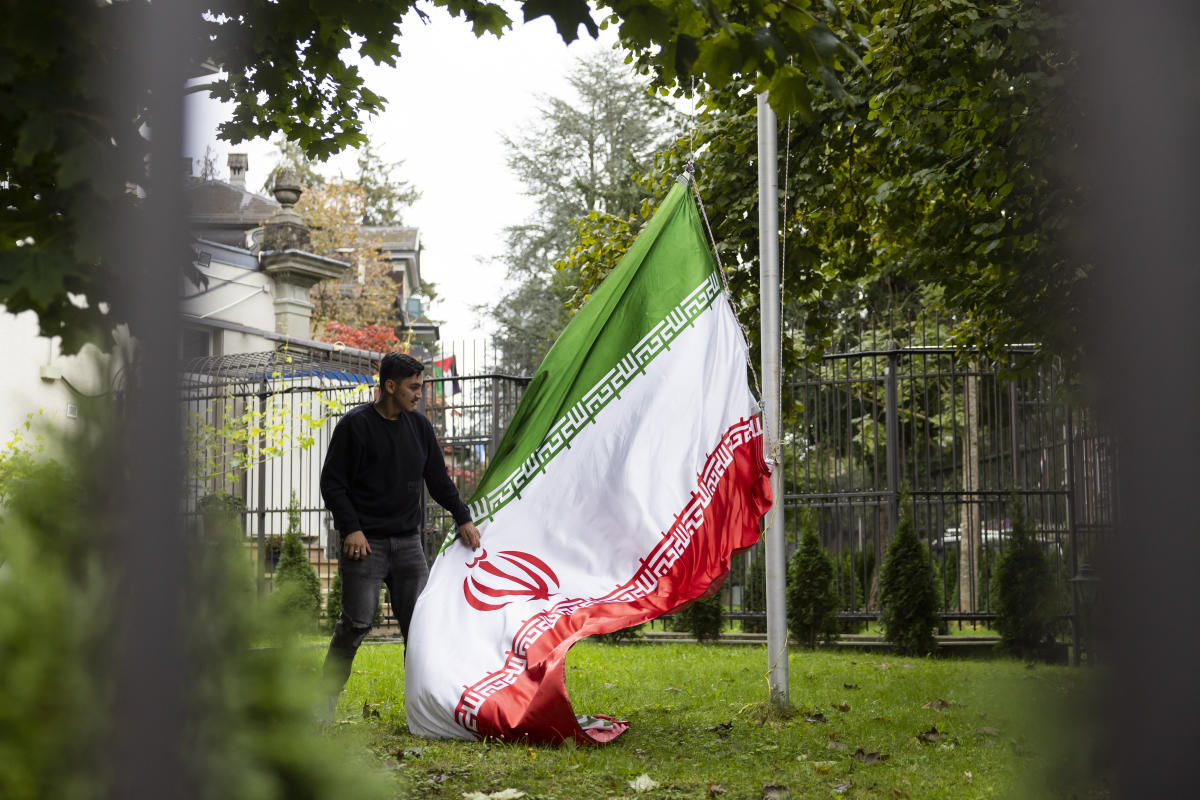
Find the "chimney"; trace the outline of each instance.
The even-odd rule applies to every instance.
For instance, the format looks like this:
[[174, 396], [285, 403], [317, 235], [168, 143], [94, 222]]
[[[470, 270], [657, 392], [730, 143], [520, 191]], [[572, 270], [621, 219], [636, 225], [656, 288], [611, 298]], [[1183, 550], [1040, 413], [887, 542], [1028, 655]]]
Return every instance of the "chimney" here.
[[244, 153], [230, 153], [227, 158], [227, 162], [229, 171], [229, 183], [234, 186], [244, 190], [246, 185], [246, 175], [248, 167], [248, 155]]

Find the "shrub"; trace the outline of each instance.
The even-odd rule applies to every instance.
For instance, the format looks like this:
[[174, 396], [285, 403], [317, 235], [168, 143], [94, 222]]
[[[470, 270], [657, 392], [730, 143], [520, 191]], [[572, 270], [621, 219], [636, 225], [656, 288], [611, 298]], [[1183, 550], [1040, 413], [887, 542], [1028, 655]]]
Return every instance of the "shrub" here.
[[326, 626], [331, 631], [335, 627], [341, 612], [343, 588], [340, 570], [334, 574], [326, 600]]
[[997, 597], [995, 625], [1001, 637], [1000, 649], [1023, 659], [1051, 659], [1059, 611], [1052, 573], [1044, 553], [1029, 528], [1029, 523], [1015, 497], [1010, 505], [1012, 532], [1007, 548], [996, 569]]
[[814, 650], [819, 634], [827, 641], [837, 637], [838, 622], [836, 614], [838, 599], [833, 587], [834, 569], [832, 560], [822, 546], [814, 529], [810, 526], [803, 531], [801, 543], [788, 565], [787, 584], [787, 612], [789, 629], [808, 647]]
[[[342, 608], [343, 587], [340, 569], [334, 575], [326, 601], [326, 626], [331, 632], [337, 622]], [[371, 627], [381, 626], [383, 619], [383, 610], [384, 602], [382, 598], [377, 604]]]
[[110, 795], [105, 783], [106, 719], [111, 715], [112, 677], [99, 667], [109, 660], [109, 643], [115, 636], [115, 585], [103, 557], [104, 543], [111, 530], [108, 520], [96, 514], [94, 501], [103, 496], [83, 472], [69, 465], [39, 463], [29, 452], [6, 452], [8, 466], [19, 464], [20, 476], [3, 488], [6, 499], [0, 512], [0, 741], [0, 797], [15, 800], [42, 798], [100, 798]]
[[913, 524], [911, 509], [906, 492], [901, 494], [900, 507], [901, 513], [898, 528], [886, 552], [880, 583], [881, 622], [886, 640], [894, 644], [898, 653], [905, 655], [925, 655], [937, 648], [933, 632], [938, 624], [937, 603], [933, 569], [928, 550], [918, 537]]
[[320, 581], [308, 557], [301, 536], [300, 516], [298, 500], [293, 492], [288, 509], [289, 526], [283, 540], [280, 559], [275, 571], [272, 598], [273, 605], [282, 615], [302, 628], [311, 629], [317, 625], [320, 607]]
[[697, 599], [681, 610], [676, 612], [672, 620], [672, 630], [690, 632], [699, 642], [719, 640], [723, 623], [723, 611], [720, 591], [714, 591], [711, 595]]
[[598, 634], [592, 637], [596, 641], [611, 643], [615, 643], [633, 640], [641, 637], [641, 632], [644, 626], [643, 624], [639, 624], [604, 634]]
[[[121, 564], [111, 559], [112, 542], [121, 511], [109, 501], [124, 473], [112, 467], [113, 438], [89, 427], [84, 436], [56, 442], [55, 452], [65, 453], [62, 464], [34, 463], [8, 492], [0, 522], [6, 560], [0, 571], [0, 798], [87, 800], [113, 797], [111, 754], [116, 652], [122, 641], [116, 634]], [[275, 624], [256, 600], [256, 581], [238, 536], [196, 539], [186, 556], [193, 580], [161, 601], [187, 609], [189, 719], [168, 721], [157, 733], [177, 738], [189, 758], [191, 789], [197, 798], [328, 798], [351, 796], [364, 800], [394, 796], [389, 781], [341, 742], [324, 735], [312, 719], [322, 694], [318, 671], [296, 669], [302, 658], [294, 649], [254, 647]], [[100, 414], [80, 414], [89, 422]], [[163, 535], [154, 529], [143, 536]]]

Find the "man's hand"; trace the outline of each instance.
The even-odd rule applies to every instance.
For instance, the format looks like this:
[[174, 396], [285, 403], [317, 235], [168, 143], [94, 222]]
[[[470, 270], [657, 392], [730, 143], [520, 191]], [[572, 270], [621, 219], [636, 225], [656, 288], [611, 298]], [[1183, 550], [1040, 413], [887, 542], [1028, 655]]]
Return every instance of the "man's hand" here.
[[369, 543], [362, 531], [358, 530], [347, 535], [343, 543], [343, 551], [346, 556], [353, 560], [360, 560], [366, 557], [366, 555], [372, 552]]
[[457, 533], [464, 543], [473, 550], [479, 547], [481, 535], [473, 522], [467, 522], [457, 527]]

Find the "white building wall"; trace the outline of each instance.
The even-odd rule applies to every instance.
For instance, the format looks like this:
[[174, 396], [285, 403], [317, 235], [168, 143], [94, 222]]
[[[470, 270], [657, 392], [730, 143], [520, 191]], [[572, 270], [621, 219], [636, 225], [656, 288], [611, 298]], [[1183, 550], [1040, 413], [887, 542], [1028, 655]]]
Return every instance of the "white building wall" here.
[[0, 384], [0, 445], [9, 440], [11, 431], [23, 426], [30, 414], [67, 432], [76, 430], [87, 411], [85, 397], [110, 394], [119, 375], [113, 357], [92, 345], [85, 346], [78, 355], [63, 356], [57, 337], [49, 338], [40, 335], [36, 314], [30, 310], [14, 315], [0, 306], [0, 372], [4, 377]]

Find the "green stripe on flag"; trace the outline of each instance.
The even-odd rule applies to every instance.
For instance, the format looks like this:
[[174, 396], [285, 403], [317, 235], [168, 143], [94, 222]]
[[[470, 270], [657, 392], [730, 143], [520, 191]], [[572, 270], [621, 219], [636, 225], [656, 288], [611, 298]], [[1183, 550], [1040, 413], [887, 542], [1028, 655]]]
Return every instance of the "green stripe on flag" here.
[[615, 400], [615, 395], [694, 318], [705, 310], [720, 291], [713, 260], [689, 186], [682, 180], [675, 185], [633, 245], [556, 341], [529, 385], [470, 503], [477, 518], [487, 517], [507, 502], [560, 451], [600, 408]]

